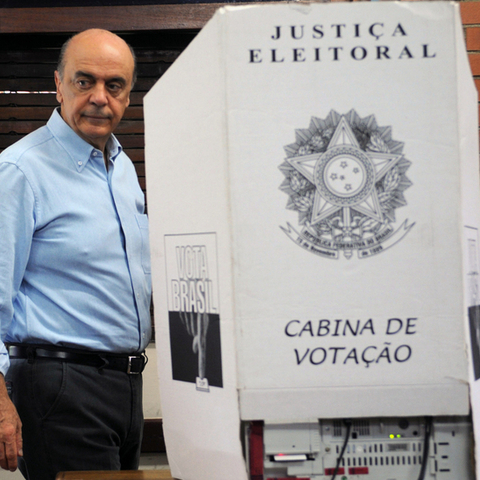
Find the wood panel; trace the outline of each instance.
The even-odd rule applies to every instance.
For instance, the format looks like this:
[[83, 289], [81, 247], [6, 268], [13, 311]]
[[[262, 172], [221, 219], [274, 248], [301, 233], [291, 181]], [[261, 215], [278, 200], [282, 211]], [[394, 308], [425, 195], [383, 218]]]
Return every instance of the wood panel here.
[[[8, 95], [0, 93], [0, 107], [5, 107], [12, 106], [10, 107], [21, 106], [57, 106], [58, 104], [55, 93], [45, 94], [40, 95], [36, 94], [31, 94], [27, 93], [23, 94], [12, 94]], [[2, 81], [0, 78], [0, 85], [2, 85]]]
[[36, 107], [32, 106], [25, 107], [17, 106], [9, 104], [0, 109], [0, 120], [44, 120], [48, 119], [52, 111], [52, 106], [46, 107], [40, 106]]
[[81, 7], [33, 8], [10, 8], [0, 9], [0, 33], [42, 33], [75, 32], [90, 28], [102, 28], [114, 31], [126, 31], [196, 29], [202, 28], [218, 8], [224, 4], [186, 4], [164, 5], [115, 6]]
[[143, 439], [141, 449], [141, 453], [152, 453], [165, 452], [166, 450], [164, 437], [163, 430], [163, 423], [162, 419], [146, 419], [144, 423]]

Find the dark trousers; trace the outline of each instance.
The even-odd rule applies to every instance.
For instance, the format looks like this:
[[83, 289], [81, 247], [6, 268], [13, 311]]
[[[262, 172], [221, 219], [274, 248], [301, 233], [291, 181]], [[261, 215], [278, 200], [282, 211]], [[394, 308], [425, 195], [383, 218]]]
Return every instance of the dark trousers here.
[[142, 375], [129, 375], [123, 372], [63, 362], [56, 360], [35, 360], [30, 363], [25, 359], [13, 359], [6, 379], [11, 383], [13, 400], [23, 424], [24, 457], [28, 475], [29, 480], [54, 480], [58, 471], [87, 470], [129, 470], [138, 468], [143, 427], [142, 398]]

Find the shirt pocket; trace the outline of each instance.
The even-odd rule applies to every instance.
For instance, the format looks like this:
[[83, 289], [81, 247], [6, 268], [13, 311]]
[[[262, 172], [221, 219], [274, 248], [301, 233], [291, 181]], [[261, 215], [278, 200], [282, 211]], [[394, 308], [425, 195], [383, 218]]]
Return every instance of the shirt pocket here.
[[149, 224], [147, 215], [143, 214], [136, 214], [136, 219], [140, 230], [141, 238], [141, 261], [144, 273], [149, 274], [151, 273], [150, 253], [149, 236]]

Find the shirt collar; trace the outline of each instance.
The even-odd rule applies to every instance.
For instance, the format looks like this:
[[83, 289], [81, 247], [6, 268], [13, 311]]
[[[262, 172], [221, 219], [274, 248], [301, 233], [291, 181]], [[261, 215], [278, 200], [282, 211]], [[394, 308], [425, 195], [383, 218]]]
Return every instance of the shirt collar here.
[[[100, 151], [81, 138], [64, 120], [61, 115], [58, 107], [52, 114], [47, 124], [48, 128], [70, 157], [74, 164], [78, 172], [82, 171], [92, 156], [103, 155]], [[123, 150], [115, 136], [112, 134], [107, 143], [106, 148], [109, 157], [113, 162]]]
[[116, 137], [112, 134], [109, 139], [106, 146], [106, 150], [107, 150], [109, 158], [113, 161], [115, 161], [115, 160], [122, 151], [122, 147]]

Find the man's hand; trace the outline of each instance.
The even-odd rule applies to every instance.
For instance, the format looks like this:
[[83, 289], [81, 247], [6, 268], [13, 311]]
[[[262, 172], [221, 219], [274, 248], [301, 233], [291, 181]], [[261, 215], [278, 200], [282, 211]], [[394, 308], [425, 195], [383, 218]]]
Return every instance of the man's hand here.
[[21, 432], [22, 424], [15, 407], [9, 397], [5, 383], [4, 377], [0, 374], [0, 467], [13, 472], [17, 469], [17, 456], [23, 456], [22, 445], [22, 434]]

